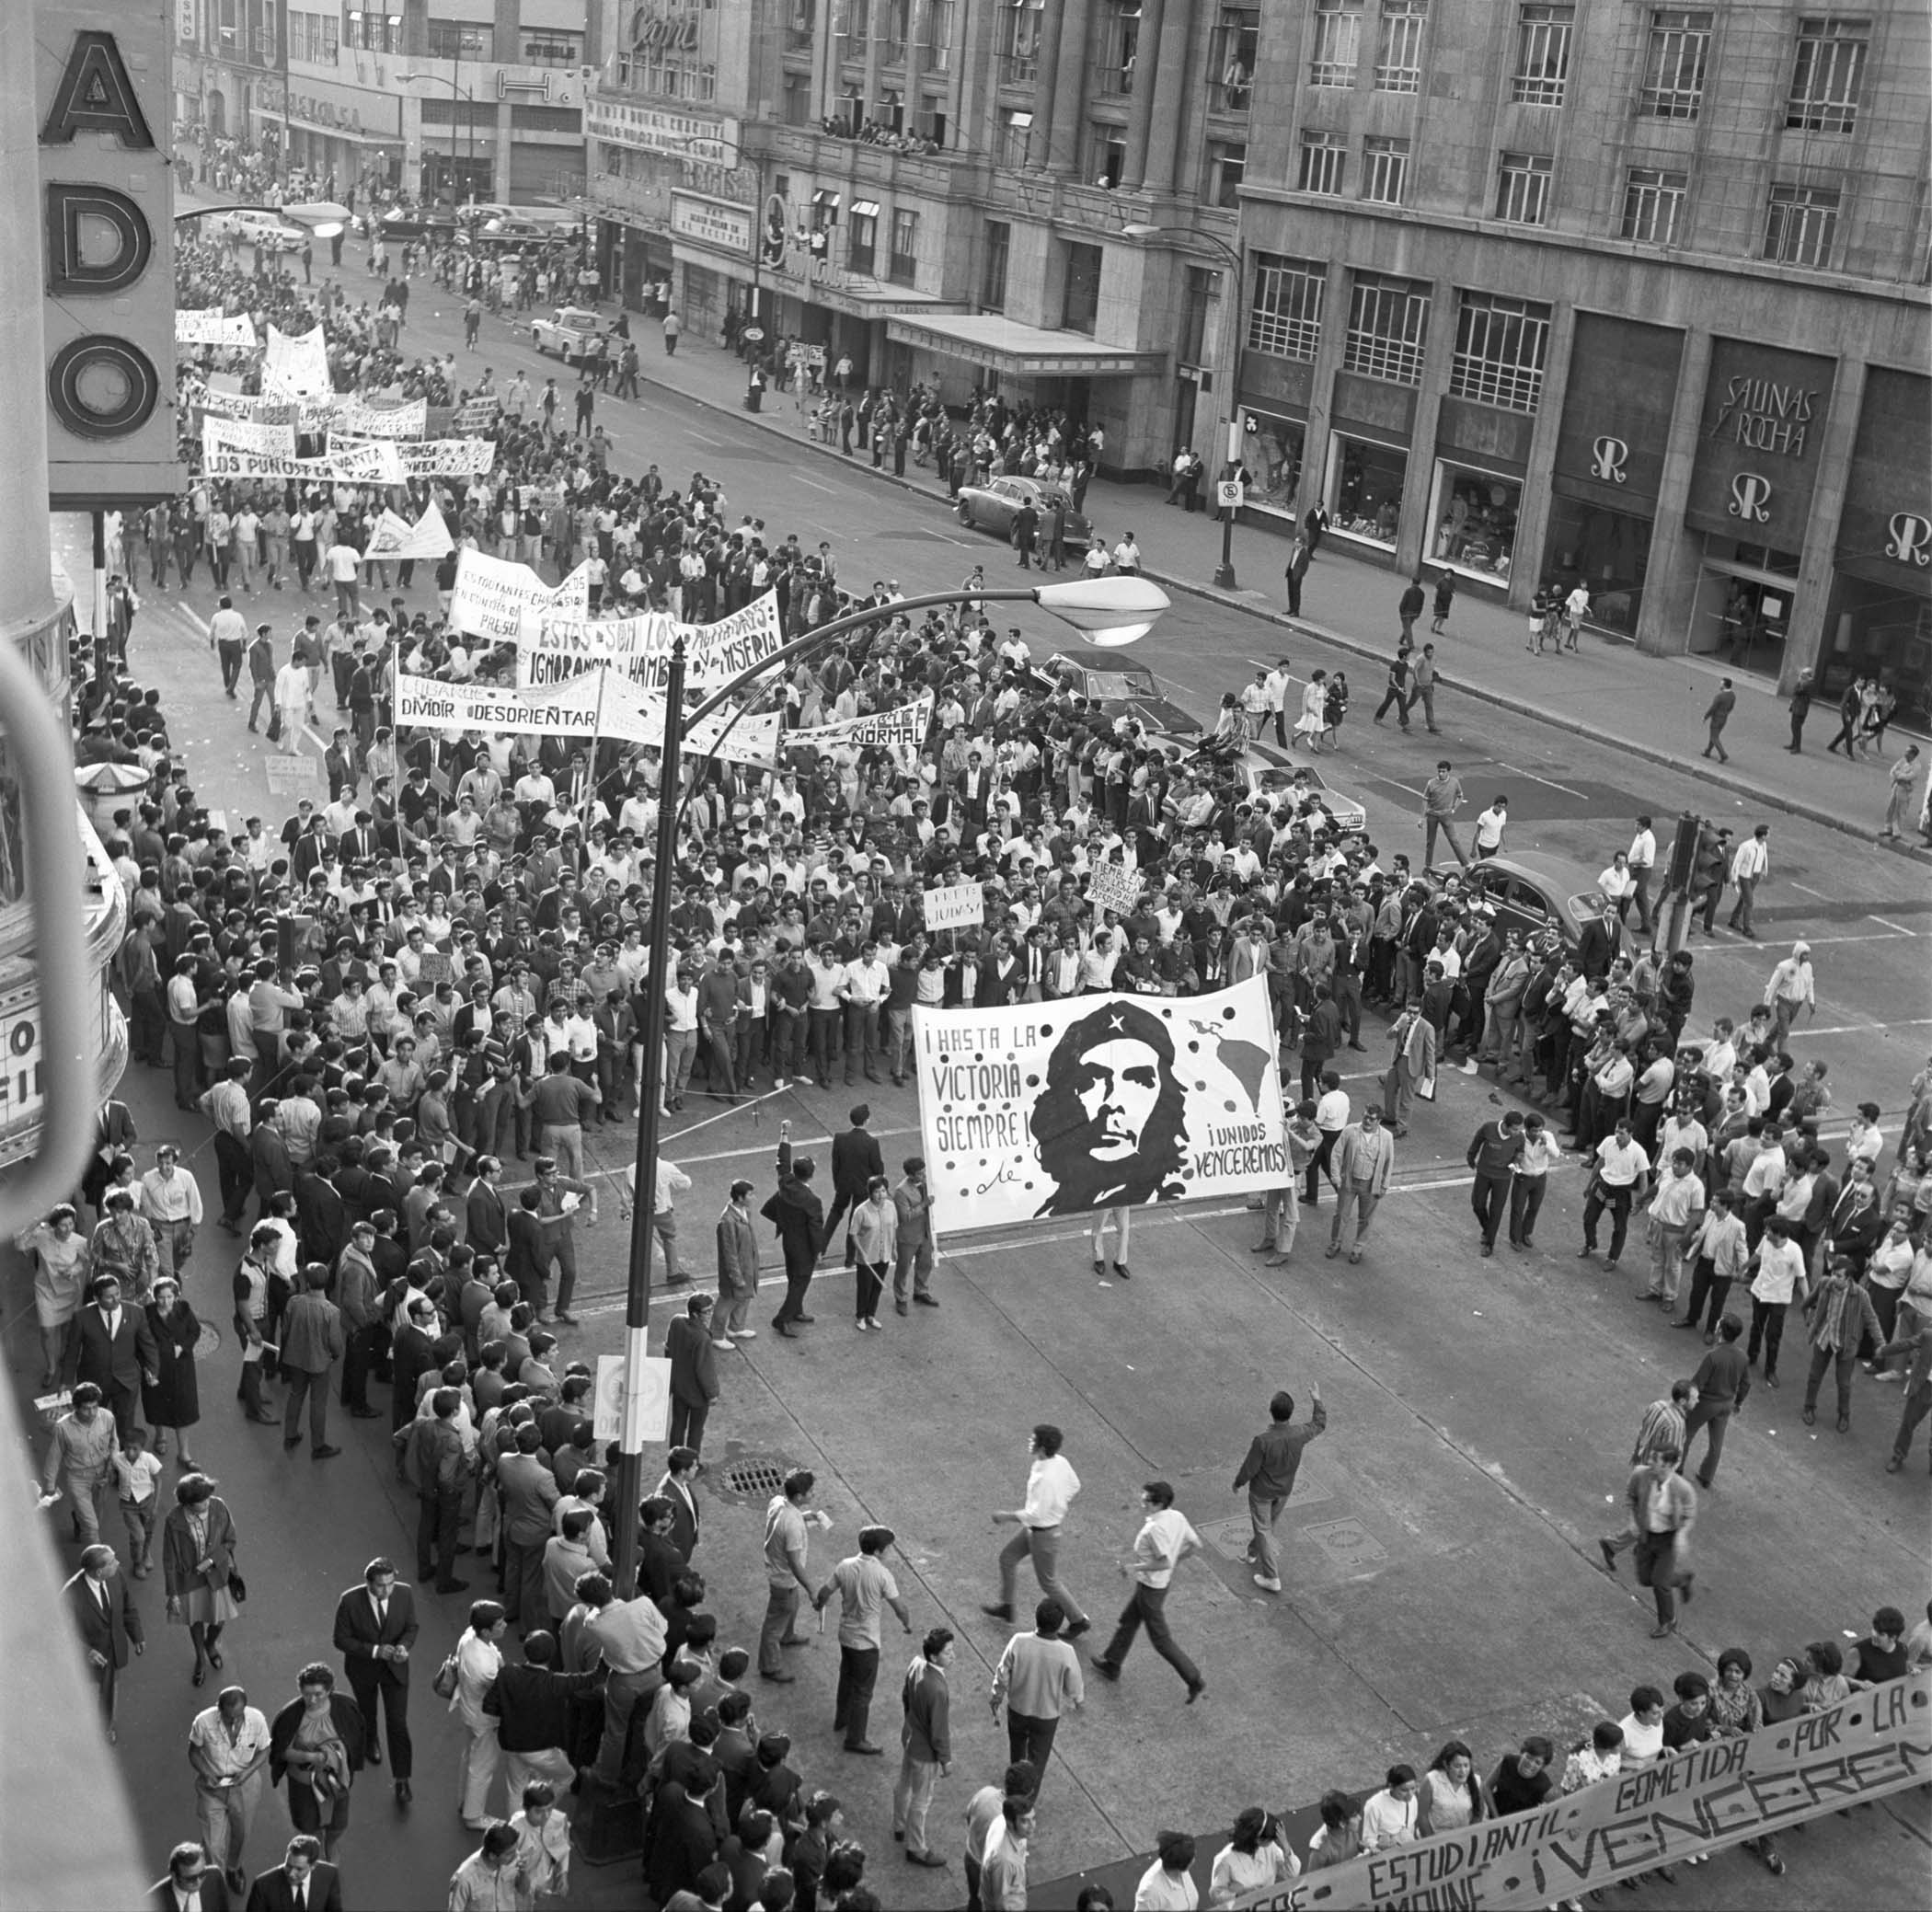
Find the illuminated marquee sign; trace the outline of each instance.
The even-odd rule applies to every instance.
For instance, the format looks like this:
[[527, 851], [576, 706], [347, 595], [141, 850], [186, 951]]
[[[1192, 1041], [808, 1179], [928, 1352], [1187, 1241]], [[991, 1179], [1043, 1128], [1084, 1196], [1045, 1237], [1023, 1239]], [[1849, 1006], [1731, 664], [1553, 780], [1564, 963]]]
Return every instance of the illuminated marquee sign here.
[[163, 0], [141, 0], [128, 6], [43, 5], [37, 10], [36, 100], [40, 156], [50, 499], [55, 509], [86, 509], [173, 495], [178, 484], [173, 417], [167, 400], [174, 356], [171, 194], [162, 135], [170, 104], [168, 63], [174, 10]]

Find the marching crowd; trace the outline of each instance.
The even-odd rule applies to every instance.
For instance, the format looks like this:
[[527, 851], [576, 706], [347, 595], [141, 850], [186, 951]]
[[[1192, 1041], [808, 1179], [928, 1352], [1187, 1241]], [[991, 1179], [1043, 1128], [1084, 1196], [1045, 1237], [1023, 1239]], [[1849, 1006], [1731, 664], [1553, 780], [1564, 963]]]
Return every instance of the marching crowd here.
[[[224, 589], [209, 636], [231, 698], [247, 674], [290, 751], [316, 725], [328, 797], [224, 831], [195, 797], [159, 695], [104, 667], [80, 691], [83, 754], [153, 773], [109, 833], [132, 924], [119, 963], [135, 1063], [172, 1071], [176, 1103], [211, 1124], [215, 1185], [205, 1191], [169, 1145], [140, 1173], [129, 1111], [109, 1101], [83, 1189], [29, 1236], [47, 1386], [75, 1383], [43, 1473], [84, 1550], [69, 1595], [108, 1709], [143, 1626], [101, 1520], [118, 1511], [134, 1580], [161, 1566], [168, 1620], [187, 1629], [196, 1687], [223, 1670], [222, 1630], [244, 1618], [246, 1528], [189, 1452], [200, 1423], [197, 1305], [233, 1319], [242, 1413], [329, 1460], [328, 1408], [389, 1422], [398, 1477], [419, 1501], [416, 1582], [454, 1599], [466, 1553], [496, 1576], [431, 1684], [465, 1729], [457, 1808], [481, 1842], [451, 1883], [454, 1907], [526, 1906], [568, 1888], [567, 1799], [645, 1798], [644, 1877], [659, 1904], [864, 1906], [891, 1900], [774, 1717], [800, 1595], [840, 1609], [839, 1728], [862, 1757], [885, 1613], [914, 1633], [875, 1526], [824, 1579], [810, 1571], [811, 1477], [794, 1473], [766, 1510], [767, 1622], [755, 1652], [723, 1643], [698, 1560], [704, 1411], [758, 1279], [752, 1184], [738, 1183], [719, 1230], [721, 1307], [695, 1295], [672, 1346], [681, 1420], [646, 1519], [638, 1595], [619, 1598], [609, 1576], [608, 1461], [591, 1434], [589, 1365], [568, 1351], [579, 1230], [601, 1216], [587, 1135], [636, 1119], [649, 885], [662, 771], [655, 752], [529, 735], [400, 733], [380, 720], [397, 670], [465, 680], [500, 666], [360, 555], [381, 496], [197, 481], [176, 512], [137, 525], [155, 587], [206, 556]], [[1692, 962], [1655, 959], [1622, 909], [1574, 946], [1500, 927], [1465, 878], [1345, 832], [1311, 777], [1251, 789], [1237, 748], [1190, 749], [1091, 705], [973, 599], [914, 621], [889, 581], [841, 581], [835, 553], [738, 523], [713, 480], [615, 475], [581, 406], [576, 436], [520, 373], [500, 390], [496, 468], [470, 486], [422, 485], [460, 542], [564, 571], [586, 553], [593, 609], [653, 605], [704, 622], [773, 590], [788, 636], [868, 604], [886, 616], [788, 674], [777, 695], [789, 726], [822, 725], [933, 697], [924, 746], [796, 751], [765, 773], [711, 760], [679, 832], [663, 1089], [666, 1111], [778, 1086], [906, 1079], [914, 1004], [1005, 1004], [1111, 989], [1183, 996], [1264, 975], [1304, 1094], [1290, 1129], [1292, 1180], [1267, 1199], [1260, 1247], [1284, 1259], [1325, 1179], [1338, 1198], [1328, 1252], [1357, 1260], [1413, 1106], [1451, 1060], [1521, 1087], [1536, 1108], [1484, 1124], [1469, 1149], [1483, 1245], [1530, 1249], [1558, 1118], [1590, 1171], [1585, 1253], [1607, 1214], [1613, 1265], [1642, 1203], [1656, 1302], [1685, 1307], [1708, 1348], [1661, 1480], [1631, 1491], [1633, 1538], [1664, 1623], [1690, 1530], [1674, 1469], [1708, 1425], [1707, 1484], [1755, 1358], [1774, 1387], [1786, 1306], [1805, 1301], [1811, 1397], [1834, 1370], [1846, 1424], [1852, 1358], [1910, 1369], [1896, 1459], [1930, 1407], [1932, 1068], [1920, 1076], [1890, 1166], [1875, 1105], [1860, 1105], [1839, 1176], [1818, 1135], [1832, 1100], [1823, 1063], [1800, 1075], [1784, 1042], [1812, 988], [1801, 945], [1748, 1017], [1691, 1038]], [[195, 1718], [187, 1741], [201, 1836], [174, 1854], [177, 1884], [241, 1892], [243, 1844], [265, 1788], [285, 1784], [295, 1840], [272, 1873], [328, 1906], [357, 1780], [385, 1762], [399, 1805], [412, 1803], [409, 1658], [420, 1627], [414, 1590], [380, 1554], [339, 1605], [332, 1644], [271, 1719], [232, 1686]], [[1648, 1686], [1562, 1768], [1533, 1739], [1484, 1782], [1460, 1743], [1363, 1801], [1331, 1792], [1305, 1863], [1319, 1866], [1586, 1783], [1668, 1747], [1843, 1696], [1828, 1643], [1753, 1689], [1749, 1656], [1674, 1680], [1675, 1708]], [[859, 1261], [927, 1301], [918, 1158], [890, 1189], [876, 1148], [834, 1154], [831, 1218], [787, 1142], [768, 1203], [791, 1277], [777, 1331], [797, 1332], [812, 1267], [849, 1210]], [[893, 1831], [909, 1862], [944, 1864], [926, 1815], [949, 1764], [946, 1627], [931, 1627], [906, 1671]], [[1010, 1769], [967, 1806], [966, 1883], [973, 1906], [1021, 1906], [1046, 1752], [1018, 1733]], [[479, 390], [331, 301], [325, 317], [338, 386], [459, 402]], [[296, 324], [311, 309], [287, 275], [184, 247], [182, 298]], [[1213, 1904], [1303, 1863], [1257, 1807], [1214, 1861]], [[1091, 457], [1054, 419], [985, 411], [965, 434], [974, 458]], [[1353, 1108], [1337, 1064], [1363, 1042], [1364, 1007], [1391, 1017], [1382, 1102]], [[1858, 1649], [1857, 1679], [1890, 1678], [1932, 1655], [1889, 1609]], [[1006, 1704], [1024, 1724], [1068, 1692], [1061, 1655], [1025, 1648]], [[926, 933], [921, 891], [973, 881], [985, 897], [979, 931]], [[1192, 1840], [1171, 1834], [1134, 1903], [1191, 1906]], [[652, 1213], [675, 1284], [677, 1169], [661, 1161]], [[1084, 893], [1098, 868], [1133, 866], [1136, 902], [1097, 910]], [[188, 1285], [209, 1222], [236, 1240], [215, 1274]], [[251, 628], [233, 601], [281, 589], [291, 609]], [[1736, 1281], [1752, 1291], [1749, 1357], [1725, 1304]], [[1049, 1598], [1027, 1638], [1051, 1644], [1072, 1616]], [[1252, 717], [1284, 721], [1286, 661]], [[454, 558], [434, 578], [446, 614]]]

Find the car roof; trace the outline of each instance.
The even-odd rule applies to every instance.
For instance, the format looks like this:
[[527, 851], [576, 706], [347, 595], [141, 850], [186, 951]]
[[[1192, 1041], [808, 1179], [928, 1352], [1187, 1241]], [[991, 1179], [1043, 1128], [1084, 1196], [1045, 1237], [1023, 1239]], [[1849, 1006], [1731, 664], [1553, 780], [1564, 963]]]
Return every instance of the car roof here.
[[1113, 672], [1135, 671], [1152, 675], [1151, 667], [1130, 657], [1123, 657], [1119, 651], [1078, 645], [1067, 645], [1055, 650], [1048, 660], [1049, 664], [1065, 663], [1081, 669]]

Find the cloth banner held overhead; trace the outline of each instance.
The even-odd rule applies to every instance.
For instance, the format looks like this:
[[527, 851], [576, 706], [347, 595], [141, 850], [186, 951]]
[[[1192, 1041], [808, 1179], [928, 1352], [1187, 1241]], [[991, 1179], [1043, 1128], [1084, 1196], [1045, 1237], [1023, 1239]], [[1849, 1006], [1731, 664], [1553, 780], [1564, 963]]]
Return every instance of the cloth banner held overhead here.
[[1460, 1906], [1505, 1912], [1584, 1897], [1610, 1884], [1905, 1789], [1932, 1777], [1932, 1673], [1921, 1672], [1853, 1695], [1840, 1704], [1735, 1737], [1714, 1740], [1561, 1797], [1547, 1806], [1386, 1850], [1234, 1899], [1230, 1905], [1258, 1912], [1353, 1912], [1353, 1908]]
[[[691, 757], [715, 757], [749, 766], [769, 767], [774, 760], [779, 731], [779, 718], [776, 711], [735, 718], [732, 709], [720, 709], [688, 730], [682, 740], [681, 755]], [[622, 733], [631, 740], [662, 746], [665, 699], [640, 689], [628, 680], [611, 671], [606, 684], [605, 708], [607, 719], [615, 707], [628, 728]]]
[[336, 400], [330, 417], [331, 427], [346, 433], [367, 437], [421, 440], [426, 427], [426, 401], [420, 397], [391, 405], [373, 404], [354, 395], [343, 395]]
[[362, 554], [363, 562], [441, 559], [452, 549], [454, 543], [437, 507], [431, 501], [414, 526], [387, 507], [383, 510]]
[[460, 554], [449, 620], [458, 630], [499, 643], [516, 642], [524, 628], [525, 612], [583, 616], [587, 606], [588, 569], [581, 566], [555, 587], [548, 586], [533, 568], [466, 547]]
[[295, 430], [292, 423], [274, 423], [253, 420], [209, 418], [203, 420], [202, 438], [204, 455], [212, 458], [226, 453], [272, 459], [293, 459]]
[[195, 310], [177, 310], [175, 317], [176, 343], [248, 350], [256, 349], [258, 342], [252, 321], [247, 314], [229, 316], [220, 306]]
[[667, 685], [671, 649], [680, 634], [685, 639], [687, 687], [714, 690], [776, 651], [784, 642], [775, 593], [766, 592], [752, 604], [710, 625], [682, 625], [664, 613], [601, 621], [580, 616], [546, 615], [526, 625], [519, 643], [518, 681], [524, 687], [560, 682], [599, 663], [610, 663], [644, 689], [661, 694]]
[[262, 391], [279, 397], [310, 397], [327, 394], [332, 389], [323, 330], [319, 325], [304, 334], [289, 335], [271, 324], [268, 328], [268, 339], [262, 371]]
[[791, 730], [784, 735], [786, 751], [800, 749], [816, 753], [839, 746], [922, 750], [930, 732], [936, 698], [929, 691], [913, 702], [892, 709], [822, 725]]
[[1281, 1186], [1290, 1175], [1275, 1032], [1266, 982], [1254, 976], [1228, 989], [1189, 998], [1109, 994], [990, 1008], [913, 1009], [923, 1138], [937, 1228], [944, 1230], [1020, 1223], [1041, 1216], [1261, 1191]]

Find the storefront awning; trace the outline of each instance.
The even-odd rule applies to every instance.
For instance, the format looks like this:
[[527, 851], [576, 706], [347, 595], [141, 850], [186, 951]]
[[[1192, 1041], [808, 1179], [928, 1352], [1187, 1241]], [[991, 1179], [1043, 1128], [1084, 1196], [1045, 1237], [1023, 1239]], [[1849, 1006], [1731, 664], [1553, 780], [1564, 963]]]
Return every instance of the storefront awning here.
[[851, 209], [854, 216], [864, 216], [876, 218], [880, 212], [880, 203], [868, 200], [856, 200]]
[[994, 314], [893, 317], [887, 321], [889, 339], [986, 367], [1010, 376], [1126, 376], [1163, 369], [1167, 358], [1164, 352], [1106, 345], [1074, 331], [1029, 327]]

